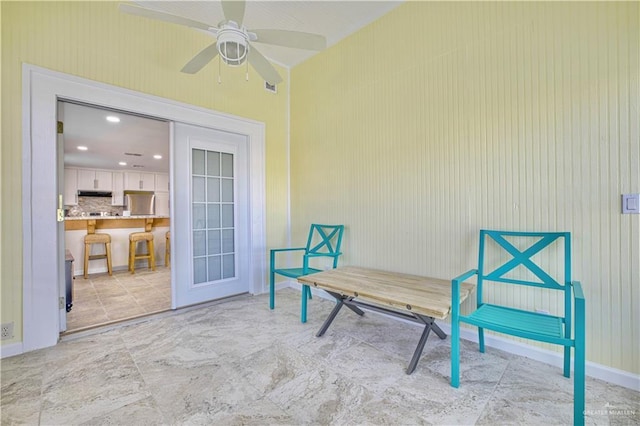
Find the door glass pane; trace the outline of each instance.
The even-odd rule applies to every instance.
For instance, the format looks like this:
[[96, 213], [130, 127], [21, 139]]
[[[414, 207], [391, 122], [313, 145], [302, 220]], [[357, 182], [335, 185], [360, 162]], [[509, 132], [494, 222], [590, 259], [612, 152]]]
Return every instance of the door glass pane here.
[[222, 279], [221, 262], [221, 256], [208, 256], [208, 269], [209, 273], [208, 277], [208, 281], [214, 281]]
[[193, 231], [193, 239], [194, 251], [193, 249], [194, 256], [202, 256], [206, 254], [206, 243], [205, 238], [206, 234], [205, 231]]
[[222, 171], [221, 176], [226, 177], [233, 177], [233, 154], [223, 153], [221, 157], [221, 169]]
[[207, 154], [207, 176], [220, 176], [220, 153], [216, 152], [209, 151]]
[[192, 173], [195, 175], [205, 175], [205, 151], [201, 150], [194, 149], [192, 152]]
[[233, 154], [206, 150], [192, 149], [192, 204], [193, 254], [194, 284], [208, 283], [236, 277], [235, 237], [236, 235], [234, 213], [235, 213], [234, 196], [235, 179], [233, 175]]
[[199, 258], [194, 258], [194, 284], [206, 282], [207, 275], [207, 271], [206, 258], [201, 257]]
[[233, 202], [233, 186], [234, 182], [233, 179], [222, 179], [222, 196], [221, 201], [226, 202]]
[[193, 176], [193, 180], [192, 191], [193, 198], [193, 202], [203, 202], [206, 200], [205, 185], [206, 185], [205, 178]]
[[208, 254], [221, 254], [220, 230], [212, 230], [208, 232]]
[[206, 204], [195, 204], [194, 202], [192, 209], [193, 224], [192, 225], [194, 230], [205, 229], [206, 224], [205, 219], [205, 210]]
[[222, 252], [225, 253], [233, 253], [234, 249], [234, 231], [231, 229], [226, 229], [222, 231]]
[[222, 205], [222, 227], [227, 228], [232, 227], [234, 226], [233, 209], [233, 204], [226, 204]]
[[223, 255], [223, 278], [231, 278], [235, 276], [235, 257], [232, 253], [228, 255]]
[[207, 202], [219, 202], [221, 197], [220, 196], [220, 178], [207, 178]]
[[207, 227], [216, 229], [220, 228], [220, 204], [215, 203], [207, 203]]

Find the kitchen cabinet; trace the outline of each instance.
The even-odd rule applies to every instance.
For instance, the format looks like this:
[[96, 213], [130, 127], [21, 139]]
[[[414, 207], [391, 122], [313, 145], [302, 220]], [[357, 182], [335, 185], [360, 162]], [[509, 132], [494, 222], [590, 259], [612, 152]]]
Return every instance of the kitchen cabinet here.
[[155, 176], [155, 191], [158, 192], [168, 192], [169, 190], [169, 177], [168, 173], [156, 173]]
[[168, 173], [155, 173], [155, 214], [159, 216], [170, 216], [170, 208], [169, 204], [170, 200], [169, 193], [169, 177]]
[[155, 173], [137, 172], [124, 172], [124, 190], [136, 190], [155, 191]]
[[155, 192], [155, 215], [160, 216], [170, 216], [169, 196], [169, 192]]
[[113, 172], [112, 185], [112, 200], [111, 205], [116, 206], [124, 206], [124, 173], [120, 172]]
[[64, 190], [63, 197], [64, 205], [69, 206], [78, 205], [77, 192], [77, 169], [72, 169], [64, 168]]
[[112, 172], [98, 170], [84, 169], [77, 169], [78, 176], [77, 179], [77, 189], [81, 190], [112, 191]]

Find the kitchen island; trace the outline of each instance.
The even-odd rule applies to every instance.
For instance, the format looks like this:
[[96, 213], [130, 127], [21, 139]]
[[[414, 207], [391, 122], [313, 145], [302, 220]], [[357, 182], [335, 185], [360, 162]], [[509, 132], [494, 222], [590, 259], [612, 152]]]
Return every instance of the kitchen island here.
[[[164, 257], [165, 249], [165, 234], [170, 228], [170, 216], [145, 215], [139, 216], [78, 216], [65, 218], [65, 248], [71, 252], [75, 259], [84, 259], [84, 236], [93, 233], [107, 233], [111, 235], [112, 266], [114, 270], [128, 269], [129, 234], [133, 232], [150, 232], [154, 234], [155, 257], [157, 266], [163, 265], [165, 261]], [[107, 272], [106, 260], [94, 260], [89, 263], [89, 274]], [[82, 262], [74, 262], [74, 275], [82, 275], [84, 271]], [[102, 248], [95, 245], [91, 254], [97, 254]], [[141, 267], [146, 266], [146, 262]]]

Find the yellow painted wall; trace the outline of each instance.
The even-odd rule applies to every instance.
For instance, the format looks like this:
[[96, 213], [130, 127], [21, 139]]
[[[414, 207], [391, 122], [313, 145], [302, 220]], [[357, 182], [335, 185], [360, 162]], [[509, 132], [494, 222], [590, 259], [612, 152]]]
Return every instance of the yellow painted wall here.
[[213, 39], [191, 29], [123, 14], [117, 11], [118, 2], [1, 2], [1, 23], [2, 141], [0, 153], [0, 199], [2, 204], [0, 240], [0, 273], [1, 323], [15, 321], [16, 340], [1, 342], [10, 343], [21, 340], [22, 304], [22, 217], [21, 203], [22, 167], [22, 114], [22, 62], [65, 73], [252, 119], [266, 123], [266, 163], [267, 245], [278, 246], [285, 243], [287, 220], [287, 103], [288, 79], [286, 70], [278, 68], [285, 81], [279, 85], [276, 96], [263, 90], [263, 81], [251, 68], [249, 83], [244, 80], [244, 69], [222, 68], [222, 85], [217, 83], [217, 62], [212, 63], [195, 76], [178, 72], [183, 65]]
[[[640, 192], [640, 63], [639, 2], [568, 3], [526, 2], [408, 2], [349, 38], [294, 68], [291, 73], [291, 194], [293, 239], [302, 242], [310, 222], [346, 224], [343, 263], [435, 276], [448, 279], [475, 266], [479, 228], [572, 231], [574, 278], [582, 281], [587, 301], [587, 360], [633, 373], [640, 373], [640, 215], [620, 215], [621, 193]], [[515, 292], [502, 295], [520, 306], [541, 307], [546, 299]]]

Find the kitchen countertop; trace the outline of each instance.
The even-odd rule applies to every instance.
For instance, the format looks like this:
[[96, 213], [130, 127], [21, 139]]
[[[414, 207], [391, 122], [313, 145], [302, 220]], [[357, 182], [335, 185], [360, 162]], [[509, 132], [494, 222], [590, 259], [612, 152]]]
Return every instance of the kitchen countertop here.
[[123, 220], [132, 219], [159, 219], [170, 218], [170, 216], [152, 215], [134, 215], [130, 216], [73, 216], [65, 217], [65, 221], [90, 220], [100, 220], [121, 219], [125, 219]]
[[89, 234], [95, 233], [96, 229], [100, 230], [107, 229], [123, 229], [144, 228], [145, 232], [149, 232], [156, 227], [170, 227], [170, 216], [144, 215], [137, 215], [135, 216], [89, 216], [71, 217], [65, 218], [65, 231], [75, 231], [80, 230], [85, 231]]

